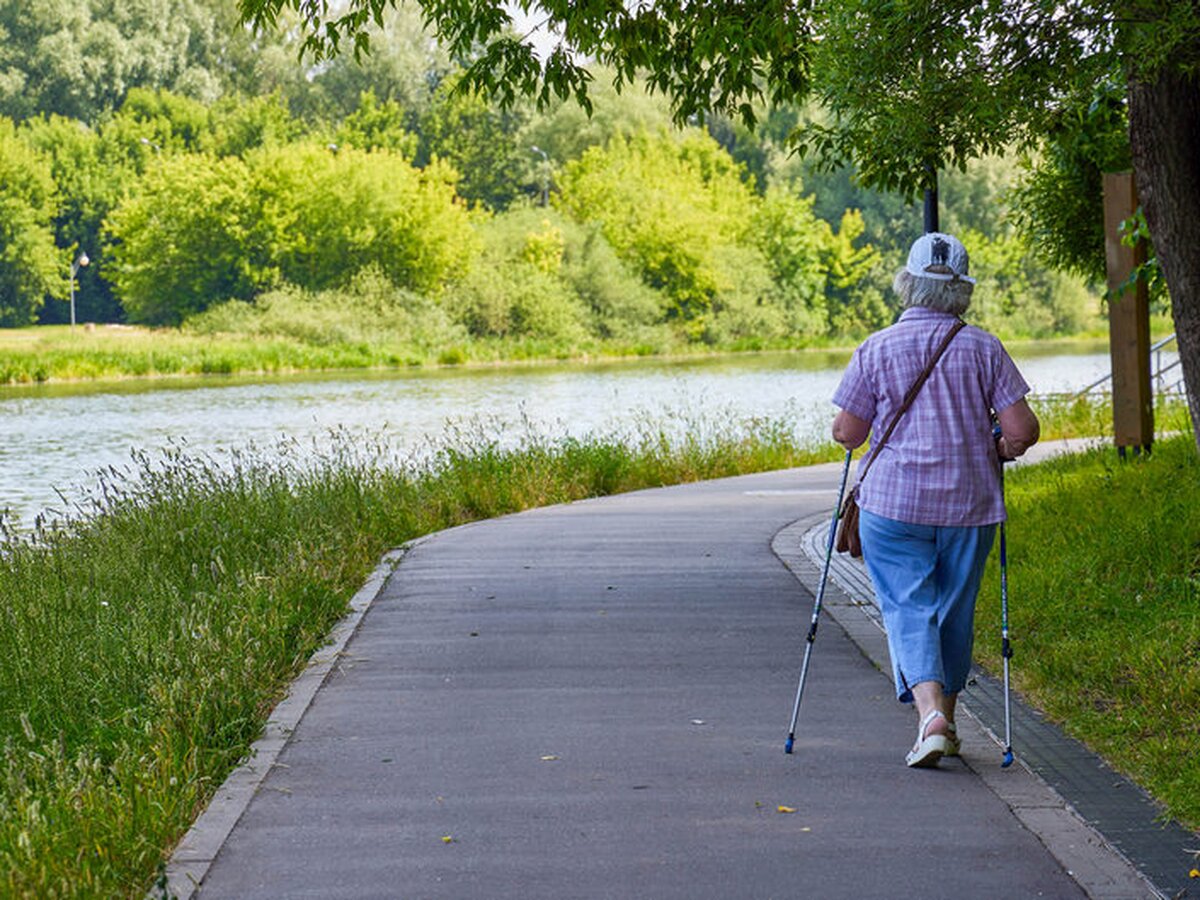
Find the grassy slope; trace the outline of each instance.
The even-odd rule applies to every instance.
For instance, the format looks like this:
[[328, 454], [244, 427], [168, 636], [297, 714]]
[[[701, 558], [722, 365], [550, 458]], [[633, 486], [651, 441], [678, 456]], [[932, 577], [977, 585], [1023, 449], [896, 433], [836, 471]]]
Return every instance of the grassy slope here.
[[[1194, 828], [1200, 825], [1200, 566], [1200, 464], [1189, 430], [1181, 437], [1159, 442], [1152, 456], [1121, 462], [1111, 447], [1008, 473], [1010, 618], [1016, 655], [1013, 670], [1016, 687], [1034, 704], [1157, 796], [1172, 814]], [[993, 556], [981, 597], [977, 621], [977, 653], [987, 667], [999, 672], [998, 574]]]
[[181, 375], [286, 373], [323, 370], [414, 367], [434, 365], [632, 357], [673, 354], [701, 355], [716, 352], [797, 348], [785, 342], [770, 347], [748, 341], [721, 347], [690, 343], [676, 338], [665, 328], [640, 341], [589, 341], [570, 343], [524, 339], [470, 340], [435, 350], [389, 339], [316, 342], [289, 335], [198, 334], [184, 330], [115, 326], [78, 327], [42, 326], [22, 329], [0, 329], [0, 385]]

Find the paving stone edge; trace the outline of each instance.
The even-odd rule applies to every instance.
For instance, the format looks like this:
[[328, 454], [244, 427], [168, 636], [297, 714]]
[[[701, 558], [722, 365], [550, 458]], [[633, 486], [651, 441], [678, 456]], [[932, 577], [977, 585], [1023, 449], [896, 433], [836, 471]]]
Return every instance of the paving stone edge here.
[[333, 670], [366, 613], [405, 554], [427, 538], [422, 537], [409, 542], [385, 554], [365, 582], [350, 600], [348, 612], [331, 630], [328, 642], [312, 654], [305, 668], [290, 685], [287, 695], [274, 708], [260, 738], [254, 742], [246, 759], [231, 772], [173, 851], [165, 870], [165, 885], [156, 885], [146, 894], [147, 900], [193, 900], [209, 868], [307, 710], [321, 685]]

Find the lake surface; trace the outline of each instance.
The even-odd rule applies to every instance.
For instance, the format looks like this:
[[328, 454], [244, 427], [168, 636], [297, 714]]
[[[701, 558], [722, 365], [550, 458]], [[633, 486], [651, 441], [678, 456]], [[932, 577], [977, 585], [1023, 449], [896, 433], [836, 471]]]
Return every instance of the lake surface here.
[[[97, 470], [129, 464], [131, 448], [155, 450], [176, 442], [207, 453], [251, 446], [269, 448], [285, 435], [305, 446], [326, 444], [333, 429], [382, 434], [404, 453], [419, 457], [444, 440], [448, 427], [477, 426], [513, 442], [527, 428], [549, 435], [627, 432], [646, 421], [663, 422], [668, 430], [683, 431], [701, 418], [720, 424], [757, 417], [787, 418], [800, 438], [824, 438], [833, 410], [829, 402], [849, 353], [809, 351], [698, 359], [637, 361], [591, 365], [564, 365], [244, 379], [238, 377], [122, 382], [104, 386], [72, 385], [0, 389], [0, 510], [7, 509], [9, 521], [26, 527], [40, 509], [63, 507], [56, 489], [73, 499], [94, 482]], [[1014, 345], [1011, 352], [1036, 394], [1077, 391], [1109, 371], [1105, 344]]]

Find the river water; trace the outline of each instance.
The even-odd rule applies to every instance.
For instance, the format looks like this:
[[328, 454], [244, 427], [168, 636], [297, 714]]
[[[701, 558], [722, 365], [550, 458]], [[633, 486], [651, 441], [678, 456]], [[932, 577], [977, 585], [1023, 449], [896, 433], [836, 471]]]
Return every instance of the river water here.
[[[97, 470], [129, 463], [131, 448], [155, 450], [176, 442], [198, 451], [219, 452], [251, 445], [268, 449], [286, 435], [304, 446], [320, 446], [334, 430], [384, 435], [404, 453], [419, 456], [446, 439], [447, 429], [469, 426], [493, 431], [502, 441], [530, 428], [547, 435], [628, 432], [644, 422], [664, 422], [668, 430], [694, 428], [698, 419], [721, 424], [755, 417], [786, 418], [801, 439], [824, 437], [832, 412], [829, 399], [849, 354], [811, 351], [699, 359], [638, 361], [588, 365], [565, 365], [257, 378], [219, 377], [0, 389], [0, 510], [6, 509], [9, 522], [25, 528], [42, 509], [62, 509], [60, 493], [74, 499], [94, 483]], [[1108, 354], [1104, 344], [1015, 345], [1011, 352], [1036, 394], [1079, 390], [1108, 371]]]

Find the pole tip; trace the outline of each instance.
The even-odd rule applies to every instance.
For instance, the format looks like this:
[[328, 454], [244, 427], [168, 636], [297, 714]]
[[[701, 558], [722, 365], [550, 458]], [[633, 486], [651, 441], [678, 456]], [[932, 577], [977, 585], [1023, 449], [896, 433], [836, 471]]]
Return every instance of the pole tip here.
[[1014, 759], [1013, 751], [1010, 748], [1005, 751], [1003, 760], [1001, 764], [1001, 768], [1007, 768], [1013, 763]]
[[794, 742], [792, 737], [789, 737], [785, 743], [785, 754], [791, 755], [793, 751], [793, 744]]

